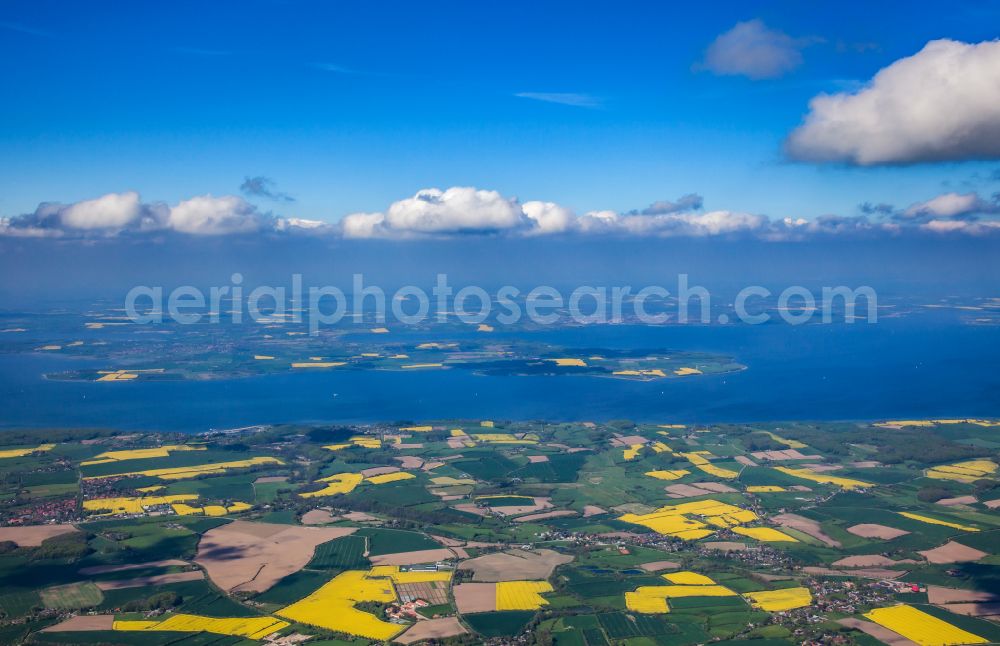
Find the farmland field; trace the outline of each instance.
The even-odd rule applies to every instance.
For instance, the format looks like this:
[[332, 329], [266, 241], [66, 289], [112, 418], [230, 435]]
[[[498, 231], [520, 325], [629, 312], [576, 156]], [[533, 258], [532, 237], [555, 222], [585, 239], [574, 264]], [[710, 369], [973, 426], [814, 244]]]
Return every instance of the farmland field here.
[[[283, 617], [298, 624], [277, 630], [344, 640], [388, 639], [407, 632], [417, 616], [440, 619], [440, 631], [474, 633], [461, 639], [515, 638], [528, 625], [557, 644], [603, 644], [792, 643], [837, 629], [849, 642], [868, 646], [873, 638], [859, 628], [907, 632], [906, 622], [893, 621], [891, 609], [905, 603], [935, 630], [1000, 641], [1000, 628], [987, 613], [1000, 606], [994, 534], [1000, 531], [1000, 481], [926, 477], [927, 470], [994, 457], [995, 448], [957, 441], [982, 436], [976, 423], [875, 431], [872, 423], [754, 425], [550, 424], [450, 420], [402, 424], [431, 430], [402, 432], [390, 425], [373, 429], [276, 428], [200, 438], [205, 450], [155, 451], [144, 435], [53, 449], [82, 463], [102, 454], [141, 456], [75, 468], [76, 474], [108, 469], [111, 476], [80, 480], [80, 489], [50, 496], [78, 515], [61, 523], [0, 527], [0, 588], [0, 630], [35, 643], [225, 644], [236, 638], [165, 630], [221, 618]], [[123, 473], [119, 468], [239, 461], [254, 454], [276, 459], [267, 473], [212, 472], [176, 481]], [[54, 457], [45, 452], [6, 466], [8, 480], [40, 487], [76, 485], [64, 468], [42, 472]], [[121, 629], [46, 631], [42, 622], [91, 608]], [[341, 493], [302, 495], [329, 487], [336, 474], [353, 484]], [[889, 465], [878, 461], [874, 445], [906, 455]], [[937, 447], [941, 461], [908, 450], [915, 445]], [[784, 462], [759, 456], [787, 458], [782, 442], [804, 444]], [[38, 493], [26, 490], [17, 512], [24, 513]], [[831, 445], [826, 436], [837, 432], [857, 442]], [[152, 610], [157, 623], [139, 623]], [[332, 451], [329, 436], [344, 440]], [[168, 448], [184, 441], [162, 439]]]

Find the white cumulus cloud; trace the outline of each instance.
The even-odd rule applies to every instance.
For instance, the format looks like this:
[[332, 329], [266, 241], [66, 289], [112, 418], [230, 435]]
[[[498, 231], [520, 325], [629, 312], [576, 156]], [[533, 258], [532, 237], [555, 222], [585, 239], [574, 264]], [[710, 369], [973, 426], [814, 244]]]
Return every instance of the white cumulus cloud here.
[[95, 199], [77, 202], [64, 208], [60, 211], [60, 219], [63, 225], [77, 229], [120, 229], [125, 228], [137, 220], [140, 216], [142, 209], [139, 194], [134, 191], [124, 193], [110, 193]]
[[966, 216], [1000, 212], [997, 203], [991, 203], [982, 198], [975, 192], [961, 194], [953, 192], [949, 192], [935, 197], [929, 200], [913, 204], [903, 211], [901, 216], [911, 218], [923, 217], [942, 218], [958, 218]]
[[385, 216], [381, 213], [355, 213], [344, 216], [340, 222], [343, 235], [348, 238], [365, 238], [386, 237], [387, 233], [384, 227]]
[[566, 232], [574, 225], [575, 215], [571, 210], [554, 202], [536, 201], [528, 201], [521, 206], [525, 216], [530, 219], [533, 225], [529, 232], [535, 234], [545, 234]]
[[897, 61], [878, 72], [868, 84], [858, 91], [819, 95], [813, 98], [803, 124], [791, 133], [786, 143], [786, 152], [794, 159], [813, 162], [842, 162], [857, 165], [899, 164], [1000, 158], [1000, 40], [971, 44], [944, 39], [929, 42], [919, 53]]
[[185, 200], [171, 208], [167, 222], [168, 227], [179, 232], [200, 235], [217, 235], [254, 232], [262, 229], [266, 222], [256, 208], [238, 196], [227, 196], [215, 197], [211, 195], [202, 195]]
[[728, 31], [718, 36], [707, 49], [703, 61], [694, 66], [696, 70], [704, 69], [718, 75], [741, 75], [755, 80], [779, 77], [802, 65], [801, 49], [809, 43], [811, 39], [796, 39], [778, 30], [770, 29], [760, 18], [738, 23]]
[[422, 190], [412, 197], [394, 202], [386, 211], [383, 226], [390, 232], [426, 234], [482, 233], [497, 232], [525, 227], [527, 221], [516, 198], [505, 198], [497, 191], [476, 189], [471, 187], [453, 187], [443, 191], [436, 188]]

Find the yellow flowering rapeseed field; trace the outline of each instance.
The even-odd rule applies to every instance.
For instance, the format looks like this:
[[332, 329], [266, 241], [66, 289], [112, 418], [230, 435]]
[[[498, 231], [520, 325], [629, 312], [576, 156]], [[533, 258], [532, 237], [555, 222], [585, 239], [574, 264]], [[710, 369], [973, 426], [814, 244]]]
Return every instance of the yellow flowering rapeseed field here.
[[353, 446], [352, 444], [348, 443], [344, 443], [340, 444], [336, 444], [326, 445], [322, 448], [332, 451], [337, 451]]
[[142, 514], [145, 507], [178, 503], [186, 501], [197, 500], [199, 496], [195, 494], [175, 494], [177, 495], [132, 497], [102, 498], [92, 499], [83, 501], [83, 508], [88, 511], [106, 511], [110, 514]]
[[807, 606], [811, 604], [812, 598], [810, 590], [804, 587], [795, 587], [777, 590], [769, 590], [745, 593], [743, 596], [749, 600], [755, 606], [765, 611], [773, 612], [784, 611]]
[[507, 610], [535, 610], [549, 604], [547, 600], [540, 596], [541, 593], [552, 592], [554, 588], [546, 581], [509, 581], [496, 583], [496, 610], [500, 611]]
[[164, 480], [176, 480], [196, 477], [203, 475], [215, 475], [224, 473], [231, 469], [242, 468], [266, 464], [284, 464], [280, 459], [272, 457], [264, 456], [247, 459], [202, 465], [156, 469], [152, 469], [108, 475], [84, 477], [85, 480], [91, 480], [110, 477], [139, 476], [146, 476], [157, 477]]
[[374, 615], [354, 608], [356, 604], [366, 601], [388, 603], [397, 600], [391, 579], [379, 577], [369, 578], [366, 571], [345, 571], [305, 598], [280, 610], [276, 614], [282, 617], [303, 623], [379, 641], [388, 641], [406, 627], [383, 621]]
[[386, 577], [391, 579], [395, 584], [405, 584], [431, 582], [446, 582], [451, 580], [451, 571], [447, 570], [435, 571], [425, 571], [421, 570], [401, 571], [399, 566], [389, 565], [383, 566], [374, 566], [369, 570], [367, 575], [369, 578], [378, 577]]
[[791, 476], [823, 484], [830, 484], [835, 485], [847, 490], [872, 486], [870, 483], [848, 478], [833, 476], [823, 473], [818, 473], [806, 468], [774, 467], [776, 470]]
[[311, 361], [309, 362], [295, 362], [291, 363], [291, 367], [296, 369], [307, 368], [328, 368], [339, 367], [345, 365], [345, 362], [333, 362]]
[[976, 532], [980, 531], [978, 528], [941, 520], [926, 516], [910, 512], [896, 512], [901, 515], [910, 519], [925, 523], [945, 526], [968, 532]]
[[698, 465], [697, 468], [706, 473], [721, 478], [729, 479], [736, 478], [740, 473], [710, 464], [705, 465]]
[[399, 472], [378, 475], [365, 479], [369, 482], [376, 485], [416, 478], [413, 474], [401, 471]]
[[923, 646], [932, 646], [987, 643], [986, 639], [952, 625], [929, 614], [907, 605], [899, 605], [891, 607], [875, 609], [865, 614], [868, 619]]
[[645, 475], [651, 477], [664, 480], [676, 480], [690, 474], [690, 471], [680, 469], [682, 470], [657, 470], [646, 472]]
[[785, 487], [774, 485], [752, 485], [746, 487], [746, 493], [763, 493], [782, 492], [786, 491]]
[[732, 531], [738, 534], [750, 537], [760, 541], [771, 542], [799, 542], [797, 539], [776, 529], [768, 527], [733, 527]]
[[575, 358], [555, 358], [547, 360], [554, 362], [557, 366], [564, 367], [586, 367], [587, 365], [583, 359]]
[[764, 431], [763, 433], [767, 435], [772, 439], [792, 449], [803, 449], [808, 447], [805, 443], [795, 440], [782, 437], [772, 432]]
[[663, 507], [647, 514], [625, 514], [619, 517], [621, 521], [645, 526], [659, 533], [687, 540], [696, 540], [710, 535], [716, 531], [708, 526], [727, 527], [755, 521], [759, 518], [754, 512], [710, 499], [702, 501], [696, 501]]
[[8, 458], [23, 457], [38, 452], [45, 452], [49, 451], [55, 447], [55, 444], [42, 444], [36, 447], [16, 449], [12, 449], [0, 450], [0, 459]]
[[536, 444], [538, 440], [537, 436], [526, 435], [520, 438], [514, 435], [505, 433], [475, 433], [471, 436], [476, 440], [487, 443], [500, 444]]
[[166, 458], [173, 452], [205, 450], [205, 446], [177, 445], [165, 445], [160, 447], [113, 451], [104, 452], [88, 460], [81, 462], [82, 466], [93, 465], [126, 460], [155, 458]]
[[678, 572], [664, 574], [663, 578], [674, 584], [691, 585], [713, 585], [716, 581], [705, 575], [690, 571], [680, 571]]
[[[631, 611], [647, 614], [665, 613], [670, 611], [667, 598], [736, 596], [735, 592], [723, 586], [715, 584], [711, 578], [692, 572], [679, 572], [662, 576], [665, 580], [672, 581], [676, 577], [678, 585], [652, 586], [641, 586], [634, 591], [625, 593], [626, 607]], [[679, 583], [685, 581], [691, 583]]]
[[998, 465], [990, 460], [971, 460], [948, 465], [936, 466], [925, 471], [928, 478], [951, 480], [967, 483], [971, 483], [977, 480], [990, 477], [997, 471]]
[[251, 639], [261, 639], [288, 626], [287, 622], [272, 617], [218, 618], [179, 613], [157, 621], [135, 621], [121, 620], [113, 622], [113, 631], [158, 631], [181, 632], [206, 632], [218, 634], [245, 637]]
[[184, 503], [179, 503], [171, 505], [175, 513], [179, 515], [189, 515], [202, 514], [208, 516], [222, 516], [232, 513], [236, 513], [250, 509], [252, 505], [242, 502], [234, 502], [228, 506], [218, 505], [207, 505], [203, 507], [197, 507], [188, 505]]
[[641, 444], [633, 444], [627, 449], [623, 449], [623, 460], [630, 461], [636, 458], [644, 446]]
[[299, 496], [305, 498], [328, 496], [339, 494], [345, 494], [354, 490], [363, 481], [363, 475], [356, 473], [341, 473], [325, 477], [318, 480], [318, 482], [328, 483], [324, 489], [309, 492], [299, 493]]

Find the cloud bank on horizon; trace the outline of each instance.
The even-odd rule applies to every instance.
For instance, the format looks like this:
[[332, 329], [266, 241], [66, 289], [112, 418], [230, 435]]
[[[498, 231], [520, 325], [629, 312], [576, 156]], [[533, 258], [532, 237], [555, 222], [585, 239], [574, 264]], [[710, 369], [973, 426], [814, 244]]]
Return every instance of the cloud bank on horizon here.
[[809, 220], [792, 218], [772, 219], [765, 215], [729, 210], [704, 210], [702, 196], [691, 193], [674, 200], [659, 200], [644, 208], [627, 211], [597, 210], [580, 213], [554, 202], [504, 197], [499, 191], [453, 186], [445, 190], [430, 188], [390, 204], [384, 211], [351, 213], [334, 223], [276, 215], [263, 211], [240, 196], [195, 196], [173, 205], [143, 202], [137, 192], [114, 193], [70, 204], [43, 203], [32, 213], [0, 220], [0, 236], [63, 239], [95, 239], [175, 233], [192, 236], [214, 236], [264, 234], [299, 234], [345, 239], [413, 240], [473, 236], [531, 237], [567, 235], [618, 237], [672, 238], [752, 237], [773, 241], [800, 240], [823, 235], [897, 235], [909, 231], [979, 235], [1000, 232], [1000, 221], [989, 217], [1000, 213], [1000, 193], [987, 200], [975, 192], [960, 194], [952, 191], [898, 210], [891, 205], [861, 205], [861, 215], [845, 216], [831, 215]]

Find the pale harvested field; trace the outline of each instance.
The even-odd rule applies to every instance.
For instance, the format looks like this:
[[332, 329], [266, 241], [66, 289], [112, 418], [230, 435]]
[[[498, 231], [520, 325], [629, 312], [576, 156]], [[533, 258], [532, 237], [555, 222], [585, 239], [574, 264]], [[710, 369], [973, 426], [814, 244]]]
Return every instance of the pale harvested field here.
[[595, 515], [606, 514], [607, 511], [598, 506], [592, 505], [585, 505], [583, 509], [583, 517], [587, 518]]
[[821, 526], [817, 521], [792, 513], [786, 513], [775, 516], [774, 520], [783, 526], [798, 530], [818, 540], [831, 547], [840, 547], [841, 543], [823, 532]]
[[200, 570], [193, 570], [181, 572], [147, 576], [129, 579], [96, 582], [96, 586], [103, 591], [142, 587], [200, 580], [204, 579], [204, 573]]
[[935, 503], [944, 506], [969, 505], [974, 504], [978, 501], [973, 495], [965, 495], [956, 497], [940, 499]]
[[354, 522], [366, 522], [379, 520], [378, 518], [364, 512], [356, 511], [350, 511], [341, 515], [342, 519]]
[[530, 463], [542, 463], [549, 462], [548, 456], [542, 455], [532, 455], [527, 457]]
[[424, 460], [414, 456], [400, 456], [393, 459], [398, 461], [403, 469], [418, 469], [424, 466]]
[[453, 592], [457, 609], [461, 613], [489, 612], [496, 609], [496, 586], [492, 583], [463, 583], [453, 587]]
[[927, 585], [927, 593], [929, 602], [933, 604], [976, 603], [983, 603], [1000, 602], [1000, 599], [995, 594], [985, 591], [957, 589], [934, 585]]
[[442, 560], [454, 560], [456, 556], [452, 549], [444, 548], [432, 549], [381, 555], [369, 557], [373, 565], [412, 565], [426, 563], [430, 563]]
[[500, 506], [491, 507], [491, 510], [496, 513], [508, 516], [537, 512], [554, 507], [548, 497], [534, 497], [534, 504], [530, 505]]
[[874, 468], [882, 466], [880, 462], [872, 460], [867, 460], [865, 461], [858, 461], [850, 463], [850, 466], [857, 468]]
[[366, 478], [384, 474], [395, 473], [401, 470], [399, 467], [391, 466], [382, 466], [378, 467], [374, 467], [362, 470], [361, 473]]
[[569, 510], [559, 510], [555, 511], [533, 514], [529, 514], [524, 516], [520, 516], [515, 519], [515, 522], [531, 522], [550, 518], [570, 516], [576, 516], [577, 512]]
[[701, 496], [719, 493], [732, 493], [736, 491], [735, 489], [722, 483], [708, 482], [703, 483], [681, 484], [673, 484], [665, 486], [665, 489], [671, 498], [680, 498]]
[[114, 615], [81, 615], [71, 617], [59, 623], [43, 628], [40, 632], [94, 631], [99, 631], [112, 630], [114, 619]]
[[668, 569], [678, 569], [681, 565], [676, 562], [663, 560], [665, 561], [657, 561], [640, 564], [639, 567], [648, 572], [656, 572]]
[[995, 509], [1000, 508], [1000, 499], [996, 499], [994, 500], [986, 501], [983, 503], [987, 508], [991, 509]]
[[188, 562], [177, 559], [168, 559], [164, 560], [141, 563], [118, 565], [92, 566], [79, 570], [79, 574], [89, 575], [149, 568], [176, 566], [188, 566]]
[[723, 483], [715, 482], [703, 482], [699, 483], [694, 483], [694, 486], [703, 490], [715, 493], [733, 493], [737, 491], [732, 487]]
[[71, 524], [50, 524], [46, 525], [15, 527], [0, 527], [0, 541], [11, 541], [22, 547], [37, 547], [46, 539], [78, 530]]
[[739, 455], [734, 458], [737, 462], [745, 466], [757, 466], [757, 463], [748, 457], [747, 456]]
[[468, 633], [455, 616], [419, 621], [403, 633], [396, 637], [394, 641], [404, 644], [409, 644], [424, 640], [437, 639]]
[[283, 577], [298, 571], [311, 559], [316, 545], [353, 533], [355, 528], [323, 528], [247, 522], [238, 520], [208, 531], [202, 536], [195, 561], [204, 568], [214, 583], [224, 590], [264, 592]]
[[329, 511], [321, 509], [313, 509], [302, 515], [301, 522], [305, 525], [321, 525], [330, 523], [335, 521], [338, 518], [329, 512]]
[[910, 559], [904, 559], [896, 561], [881, 555], [857, 555], [843, 558], [831, 564], [838, 567], [857, 568], [864, 568], [888, 566], [917, 563], [917, 561]]
[[444, 465], [446, 462], [438, 461], [428, 461], [423, 464], [421, 468], [424, 471], [430, 471]]
[[826, 576], [849, 576], [873, 579], [896, 579], [906, 574], [906, 570], [892, 570], [880, 568], [866, 568], [847, 570], [840, 570], [823, 567], [813, 566], [802, 567], [802, 571], [810, 574]]
[[616, 437], [612, 439], [612, 446], [628, 448], [634, 445], [644, 445], [650, 441], [643, 436], [637, 435], [626, 436], [616, 435]]
[[810, 463], [806, 464], [802, 464], [801, 466], [809, 469], [817, 473], [829, 472], [841, 470], [843, 468], [841, 465], [819, 464]]
[[462, 503], [454, 506], [454, 509], [468, 513], [484, 517], [488, 515], [488, 510], [485, 508], [481, 508], [473, 503]]
[[769, 450], [752, 452], [751, 455], [758, 460], [767, 461], [807, 460], [818, 460], [823, 458], [819, 455], [805, 455], [796, 449], [787, 449], [783, 450]]
[[919, 646], [918, 644], [896, 633], [873, 622], [855, 618], [845, 618], [837, 621], [842, 625], [859, 630], [890, 646]]
[[467, 543], [464, 541], [442, 536], [436, 535], [430, 535], [430, 537], [442, 545], [446, 547], [458, 547], [463, 546]]
[[952, 541], [950, 541], [934, 549], [918, 552], [931, 563], [938, 564], [947, 564], [951, 563], [977, 561], [989, 555], [987, 553]]
[[287, 482], [288, 478], [287, 476], [262, 476], [254, 480], [254, 484], [275, 483], [283, 482]]
[[858, 536], [866, 538], [875, 538], [885, 540], [890, 540], [910, 533], [907, 531], [877, 524], [869, 524], [865, 523], [852, 526], [847, 528], [846, 531]]
[[710, 541], [702, 544], [705, 548], [723, 551], [745, 551], [750, 549], [748, 545], [745, 543], [730, 541]]
[[459, 568], [473, 571], [473, 581], [480, 582], [490, 581], [539, 580], [548, 578], [558, 565], [571, 562], [573, 557], [546, 549], [537, 550], [513, 550], [484, 555], [462, 562]]
[[1000, 603], [995, 602], [993, 603], [965, 603], [951, 604], [943, 607], [948, 610], [955, 613], [969, 616], [984, 617], [993, 617], [1000, 614]]

